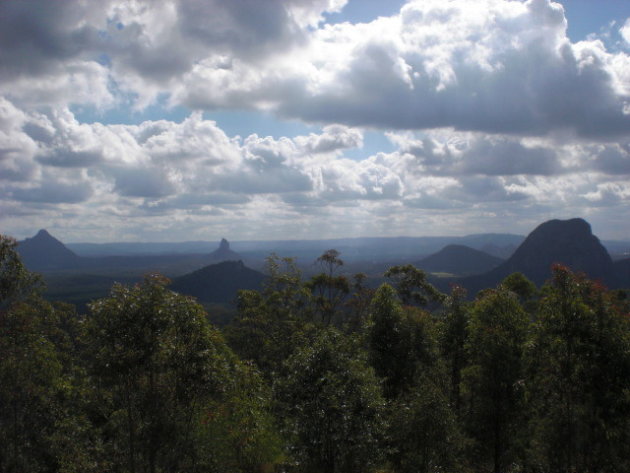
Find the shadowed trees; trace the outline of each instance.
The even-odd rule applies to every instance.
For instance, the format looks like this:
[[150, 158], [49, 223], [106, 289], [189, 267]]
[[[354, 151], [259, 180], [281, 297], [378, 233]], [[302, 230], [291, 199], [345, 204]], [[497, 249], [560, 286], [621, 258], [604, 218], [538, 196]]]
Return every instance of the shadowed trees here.
[[[147, 276], [143, 283], [132, 287], [115, 285], [110, 296], [91, 304], [91, 315], [86, 336], [90, 361], [90, 375], [107, 388], [107, 397], [102, 400], [104, 411], [102, 429], [111, 432], [112, 441], [108, 446], [113, 455], [123, 461], [117, 466], [132, 473], [141, 471], [156, 472], [199, 470], [220, 471], [233, 460], [232, 471], [247, 471], [254, 466], [245, 452], [260, 451], [254, 446], [260, 439], [256, 436], [267, 432], [245, 430], [243, 417], [264, 417], [264, 408], [259, 404], [266, 397], [255, 372], [245, 369], [224, 342], [220, 333], [209, 325], [202, 307], [189, 298], [167, 290], [168, 280], [160, 276]], [[229, 436], [229, 430], [224, 428], [221, 443], [214, 437], [222, 431], [215, 423], [227, 422], [225, 416], [232, 422], [240, 422], [242, 435]], [[200, 441], [200, 437], [213, 439], [216, 444], [225, 443], [226, 451]], [[227, 451], [235, 452], [228, 460], [220, 461]], [[273, 448], [269, 445], [269, 455], [273, 455]], [[258, 402], [257, 407], [249, 401]]]
[[470, 303], [461, 288], [454, 285], [448, 297], [438, 294], [414, 266], [393, 267], [387, 274], [395, 282], [373, 289], [363, 275], [351, 286], [339, 272], [342, 265], [338, 252], [328, 251], [320, 259], [324, 272], [304, 282], [293, 261], [272, 256], [268, 262], [268, 278], [263, 290], [240, 292], [237, 318], [225, 330], [231, 348], [196, 301], [168, 290], [166, 278], [154, 274], [135, 286], [115, 285], [108, 297], [92, 302], [90, 314], [79, 315], [71, 306], [42, 300], [40, 279], [22, 266], [11, 238], [0, 239], [0, 472], [149, 472], [344, 472], [433, 473], [438, 472], [619, 473], [630, 470], [630, 320], [625, 292], [609, 290], [560, 266], [553, 267], [552, 280], [538, 292], [522, 275], [509, 275], [497, 288], [484, 290]]
[[544, 289], [537, 320], [527, 349], [528, 361], [528, 402], [531, 410], [530, 457], [534, 467], [547, 471], [620, 472], [630, 468], [630, 340], [630, 320], [627, 313], [621, 312], [614, 299], [602, 286], [568, 270], [564, 267], [555, 265], [551, 284]]

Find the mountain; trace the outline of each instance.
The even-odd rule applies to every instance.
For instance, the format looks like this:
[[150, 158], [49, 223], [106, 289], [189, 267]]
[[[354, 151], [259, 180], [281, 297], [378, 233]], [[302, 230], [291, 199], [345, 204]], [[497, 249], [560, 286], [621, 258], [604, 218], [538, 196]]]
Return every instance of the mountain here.
[[500, 265], [504, 260], [464, 245], [453, 245], [446, 246], [438, 252], [423, 259], [416, 264], [420, 268], [429, 272], [440, 272], [449, 273], [457, 275], [467, 275], [484, 273]]
[[220, 242], [218, 249], [210, 253], [210, 260], [215, 262], [228, 261], [237, 261], [243, 258], [237, 253], [231, 250], [229, 242], [223, 237]]
[[626, 258], [613, 263], [615, 270], [615, 272], [620, 288], [630, 289], [630, 258]]
[[517, 245], [513, 244], [509, 244], [504, 246], [494, 245], [496, 244], [487, 244], [482, 247], [478, 249], [485, 253], [498, 258], [505, 260], [509, 258], [514, 252], [517, 248]]
[[43, 228], [34, 237], [18, 242], [17, 250], [21, 257], [22, 261], [28, 269], [34, 271], [67, 268], [73, 268], [79, 265], [81, 261], [80, 257], [70, 250], [61, 242], [52, 236]]
[[240, 261], [227, 261], [210, 265], [185, 275], [175, 278], [171, 286], [171, 290], [196, 297], [200, 302], [214, 302], [223, 303], [234, 302], [239, 289], [260, 289], [265, 276], [261, 273], [247, 267]]
[[614, 287], [618, 285], [615, 268], [610, 256], [597, 237], [592, 234], [591, 225], [582, 219], [577, 218], [568, 220], [551, 220], [540, 225], [527, 236], [525, 240], [508, 260], [496, 268], [482, 275], [468, 277], [458, 281], [471, 292], [496, 285], [505, 277], [514, 272], [521, 272], [536, 284], [541, 286], [551, 275], [551, 266], [555, 263], [564, 264], [573, 270], [586, 273], [589, 278], [600, 280], [610, 286]]

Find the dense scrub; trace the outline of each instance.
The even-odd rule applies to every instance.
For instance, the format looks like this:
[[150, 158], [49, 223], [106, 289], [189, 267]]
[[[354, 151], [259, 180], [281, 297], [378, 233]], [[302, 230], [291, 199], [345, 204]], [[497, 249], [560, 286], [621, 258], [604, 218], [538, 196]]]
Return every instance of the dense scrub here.
[[443, 295], [428, 284], [423, 272], [411, 266], [392, 267], [387, 274], [391, 282], [371, 291], [361, 275], [346, 277], [338, 252], [328, 251], [318, 260], [323, 272], [304, 282], [292, 261], [271, 256], [264, 290], [240, 292], [237, 317], [222, 332], [211, 325], [203, 308], [193, 299], [168, 290], [166, 279], [153, 274], [134, 287], [115, 285], [107, 298], [94, 301], [83, 315], [69, 305], [45, 302], [40, 296], [41, 280], [23, 267], [9, 238], [0, 236], [0, 472], [333, 472], [630, 472], [630, 319], [627, 292], [613, 292], [559, 265], [551, 269], [549, 282], [539, 290], [520, 275], [512, 275], [497, 287], [484, 290], [469, 302], [460, 286]]

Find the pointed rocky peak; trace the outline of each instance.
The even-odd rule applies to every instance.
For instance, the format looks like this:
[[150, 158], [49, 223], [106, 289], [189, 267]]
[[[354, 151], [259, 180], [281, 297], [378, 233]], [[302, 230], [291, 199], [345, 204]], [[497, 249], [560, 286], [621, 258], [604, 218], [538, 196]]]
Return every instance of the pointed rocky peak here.
[[230, 249], [230, 245], [228, 241], [224, 238], [222, 238], [220, 242], [219, 249], [219, 251], [229, 251]]
[[54, 237], [46, 229], [42, 229], [34, 236], [18, 243], [18, 250], [25, 265], [32, 270], [60, 269], [75, 266], [80, 258], [60, 241]]
[[59, 240], [51, 235], [47, 230], [41, 228], [36, 235], [21, 242], [20, 243], [21, 246], [31, 247], [35, 247], [53, 249], [62, 249], [70, 253], [73, 253], [66, 248], [64, 244]]
[[219, 244], [219, 248], [210, 254], [211, 261], [215, 262], [226, 261], [236, 261], [241, 259], [240, 255], [230, 249], [230, 245], [227, 239], [222, 238]]
[[36, 235], [32, 238], [42, 239], [45, 238], [54, 239], [46, 229], [40, 229]]

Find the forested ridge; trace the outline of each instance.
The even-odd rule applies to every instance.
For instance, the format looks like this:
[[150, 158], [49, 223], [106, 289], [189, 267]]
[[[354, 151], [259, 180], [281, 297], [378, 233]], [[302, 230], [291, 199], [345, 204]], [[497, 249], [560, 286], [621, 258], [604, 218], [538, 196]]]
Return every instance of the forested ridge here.
[[240, 291], [234, 320], [220, 330], [208, 322], [211, 317], [193, 298], [169, 291], [167, 278], [151, 274], [135, 286], [114, 285], [109, 296], [92, 302], [84, 315], [68, 304], [43, 300], [41, 279], [23, 267], [11, 238], [0, 236], [0, 473], [35, 472], [306, 472], [357, 472], [484, 472], [577, 473], [630, 471], [630, 303], [627, 291], [612, 291], [558, 264], [549, 270], [549, 282], [539, 288], [516, 272], [495, 287], [483, 290], [472, 300], [455, 284], [446, 295], [429, 284], [424, 273], [411, 265], [391, 267], [385, 275], [388, 281], [376, 289], [367, 288], [364, 275], [345, 276], [339, 253], [331, 249], [316, 260], [322, 272], [304, 281], [292, 259], [269, 256], [264, 289]]

